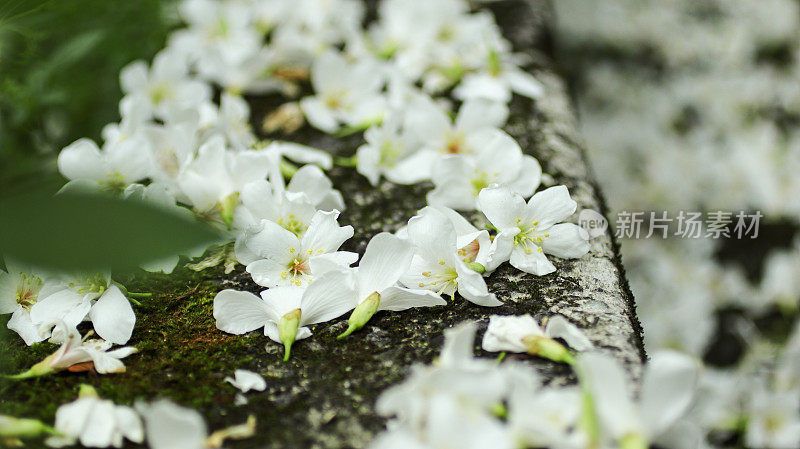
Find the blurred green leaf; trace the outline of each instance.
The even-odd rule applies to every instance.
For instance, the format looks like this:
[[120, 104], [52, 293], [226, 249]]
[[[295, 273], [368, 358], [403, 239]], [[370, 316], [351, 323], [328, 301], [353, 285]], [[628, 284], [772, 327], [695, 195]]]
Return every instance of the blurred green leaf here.
[[8, 177], [39, 169], [38, 164], [54, 172], [55, 165], [48, 162], [54, 159], [60, 149], [81, 137], [99, 140], [103, 125], [119, 120], [118, 105], [122, 95], [119, 85], [119, 71], [127, 64], [138, 59], [149, 60], [164, 47], [168, 33], [177, 23], [176, 0], [147, 0], [125, 1], [90, 0], [0, 0], [0, 189], [14, 184]]
[[209, 226], [140, 201], [124, 200], [108, 196], [82, 193], [66, 193], [53, 196], [44, 191], [39, 191], [0, 199], [0, 254], [41, 267], [62, 270], [97, 270], [102, 269], [123, 270], [133, 268], [143, 263], [170, 256], [218, 241], [220, 237]]

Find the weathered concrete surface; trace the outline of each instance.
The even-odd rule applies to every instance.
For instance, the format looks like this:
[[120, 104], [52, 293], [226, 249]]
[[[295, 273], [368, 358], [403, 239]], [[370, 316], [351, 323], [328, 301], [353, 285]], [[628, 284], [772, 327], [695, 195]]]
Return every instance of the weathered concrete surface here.
[[[624, 362], [634, 378], [639, 376], [644, 352], [633, 303], [614, 243], [608, 235], [594, 240], [590, 254], [579, 260], [554, 260], [557, 272], [543, 277], [529, 276], [505, 264], [487, 280], [490, 288], [506, 304], [496, 308], [477, 307], [457, 296], [447, 307], [378, 313], [363, 330], [340, 342], [334, 337], [346, 328], [346, 317], [313, 327], [313, 336], [294, 345], [290, 362], [281, 362], [282, 347], [256, 332], [243, 336], [229, 336], [217, 330], [211, 316], [213, 295], [224, 287], [260, 291], [240, 269], [229, 277], [216, 270], [199, 275], [183, 269], [174, 275], [131, 280], [133, 290], [157, 292], [138, 312], [138, 321], [132, 342], [143, 351], [127, 360], [128, 374], [95, 378], [81, 374], [61, 375], [18, 386], [0, 380], [0, 413], [34, 416], [51, 422], [57, 404], [73, 399], [79, 382], [95, 384], [101, 395], [126, 404], [137, 398], [165, 396], [201, 410], [213, 429], [243, 421], [250, 412], [259, 418], [259, 434], [253, 439], [229, 444], [234, 448], [361, 448], [383, 429], [384, 420], [374, 414], [373, 403], [382, 390], [402, 380], [413, 363], [430, 363], [442, 347], [443, 330], [466, 320], [478, 320], [482, 334], [490, 314], [532, 314], [538, 318], [560, 313], [584, 329], [596, 345]], [[606, 210], [584, 157], [565, 88], [548, 59], [548, 5], [543, 1], [510, 0], [491, 4], [501, 26], [518, 51], [528, 52], [535, 61], [534, 73], [547, 87], [546, 97], [537, 102], [515, 98], [507, 131], [519, 141], [524, 150], [538, 159], [555, 184], [566, 184], [581, 209]], [[425, 202], [425, 193], [432, 185], [399, 186], [384, 182], [375, 189], [352, 169], [337, 168], [330, 173], [336, 187], [342, 191], [348, 204], [340, 223], [354, 225], [355, 236], [343, 249], [361, 252], [374, 233], [398, 230]], [[238, 367], [260, 372], [268, 380], [267, 392], [249, 394], [248, 406], [234, 406], [235, 390], [222, 381]], [[0, 344], [0, 372], [20, 371], [54, 348], [47, 346], [28, 351], [14, 338]], [[306, 128], [297, 140], [345, 156], [352, 155], [362, 138], [336, 139]], [[569, 367], [521, 355], [509, 356], [535, 365], [548, 381], [560, 385], [576, 381]], [[256, 130], [275, 99], [251, 99]]]

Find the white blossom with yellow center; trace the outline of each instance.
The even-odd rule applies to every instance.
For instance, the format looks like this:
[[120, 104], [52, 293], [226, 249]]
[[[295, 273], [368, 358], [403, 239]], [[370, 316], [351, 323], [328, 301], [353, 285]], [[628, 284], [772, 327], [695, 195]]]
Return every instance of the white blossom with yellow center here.
[[492, 186], [481, 191], [479, 195], [479, 207], [498, 231], [495, 241], [498, 247], [505, 251], [512, 266], [523, 271], [537, 275], [544, 275], [555, 271], [555, 267], [544, 254], [550, 254], [563, 258], [580, 258], [589, 251], [588, 237], [583, 229], [573, 223], [560, 223], [575, 212], [577, 204], [570, 196], [566, 186], [555, 186], [537, 193], [526, 203], [523, 197], [506, 186]]
[[260, 225], [252, 227], [236, 242], [236, 258], [244, 264], [256, 283], [266, 287], [283, 286], [306, 286], [317, 276], [331, 270], [349, 266], [357, 260], [358, 254], [338, 250], [342, 243], [354, 235], [352, 226], [339, 226], [337, 221], [338, 211], [329, 212], [317, 211], [313, 216], [304, 234], [300, 237], [275, 222], [268, 220], [261, 220]]

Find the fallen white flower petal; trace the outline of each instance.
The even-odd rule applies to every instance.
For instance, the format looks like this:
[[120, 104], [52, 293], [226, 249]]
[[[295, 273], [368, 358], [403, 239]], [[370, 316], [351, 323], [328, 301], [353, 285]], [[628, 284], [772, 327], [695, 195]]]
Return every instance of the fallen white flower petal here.
[[227, 377], [224, 380], [240, 390], [244, 393], [246, 393], [252, 390], [259, 391], [264, 391], [267, 385], [266, 382], [262, 376], [256, 373], [247, 370], [237, 369], [234, 374], [235, 378]]
[[72, 445], [79, 440], [82, 446], [103, 448], [112, 446], [117, 448], [122, 447], [123, 437], [135, 443], [142, 443], [144, 439], [144, 434], [141, 420], [131, 407], [120, 406], [109, 400], [104, 400], [99, 398], [96, 391], [91, 386], [81, 385], [79, 396], [77, 400], [60, 406], [56, 413], [55, 429], [62, 435], [52, 437], [47, 440], [48, 445], [54, 447], [60, 447]]
[[61, 342], [61, 347], [55, 352], [23, 373], [4, 377], [12, 379], [23, 379], [42, 376], [65, 370], [77, 364], [88, 362], [92, 362], [94, 370], [99, 374], [125, 373], [126, 367], [120, 360], [138, 351], [135, 347], [121, 347], [109, 352], [112, 343], [102, 340], [82, 340], [78, 331], [73, 327], [63, 322], [58, 322], [52, 336], [51, 341]]
[[531, 315], [511, 316], [492, 315], [486, 332], [483, 337], [482, 346], [484, 350], [494, 352], [502, 351], [523, 352], [561, 362], [573, 363], [573, 357], [566, 348], [553, 339], [560, 338], [565, 340], [569, 346], [578, 351], [586, 351], [593, 347], [591, 341], [576, 327], [567, 321], [563, 316], [557, 315], [548, 320], [544, 330]]
[[414, 252], [410, 244], [389, 233], [380, 233], [373, 237], [368, 244], [354, 276], [355, 287], [353, 300], [357, 304], [348, 321], [348, 329], [338, 337], [342, 338], [363, 327], [376, 312], [382, 310], [400, 311], [415, 307], [426, 307], [447, 304], [439, 295], [427, 289], [408, 289], [398, 285], [399, 278], [409, 269]]
[[144, 419], [146, 436], [148, 444], [151, 449], [207, 449], [220, 448], [226, 439], [244, 439], [254, 436], [256, 429], [256, 421], [254, 416], [250, 416], [245, 424], [238, 425], [217, 431], [209, 435], [207, 426], [203, 418], [197, 411], [180, 406], [168, 400], [161, 399], [150, 404], [136, 403], [136, 409]]
[[261, 298], [251, 293], [228, 289], [220, 292], [214, 298], [214, 318], [219, 329], [232, 334], [243, 334], [263, 327], [265, 335], [274, 341], [283, 344], [285, 348], [284, 360], [288, 360], [292, 344], [297, 340], [309, 337], [312, 332], [305, 326], [331, 320], [356, 307], [354, 287], [351, 277], [347, 272], [333, 270], [321, 276], [306, 288], [286, 286], [269, 288], [261, 293]]

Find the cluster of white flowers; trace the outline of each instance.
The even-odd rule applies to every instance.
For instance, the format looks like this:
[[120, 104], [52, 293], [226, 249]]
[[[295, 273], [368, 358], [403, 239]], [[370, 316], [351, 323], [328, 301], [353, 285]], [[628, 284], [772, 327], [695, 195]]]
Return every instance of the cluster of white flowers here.
[[47, 273], [27, 267], [20, 266], [12, 261], [6, 261], [8, 272], [0, 272], [0, 314], [12, 313], [8, 328], [16, 331], [28, 345], [43, 341], [51, 337], [51, 330], [56, 323], [63, 322], [66, 327], [74, 328], [84, 321], [91, 321], [94, 328], [94, 332], [109, 343], [126, 344], [131, 337], [135, 322], [135, 315], [128, 299], [119, 287], [112, 282], [108, 273], [102, 274], [70, 276]]
[[[287, 188], [280, 170], [280, 151], [268, 159], [268, 181], [251, 179], [210, 196], [203, 209], [216, 205], [231, 218], [227, 221], [236, 241], [235, 256], [258, 285], [267, 288], [260, 296], [227, 289], [215, 297], [214, 314], [220, 329], [237, 335], [262, 328], [269, 338], [284, 345], [287, 359], [293, 342], [311, 335], [308, 325], [328, 321], [353, 309], [345, 336], [364, 326], [376, 311], [446, 304], [441, 295], [459, 295], [483, 307], [503, 304], [488, 289], [483, 278], [507, 260], [518, 269], [541, 276], [556, 270], [544, 254], [577, 259], [588, 251], [588, 239], [575, 224], [563, 223], [577, 208], [564, 186], [551, 187], [525, 202], [538, 189], [542, 171], [535, 158], [525, 155], [514, 139], [500, 129], [506, 122], [512, 91], [535, 98], [543, 93], [541, 84], [519, 68], [525, 59], [511, 53], [490, 15], [472, 12], [463, 0], [435, 2], [381, 2], [377, 19], [365, 35], [360, 29], [363, 11], [348, 1], [337, 6], [347, 15], [332, 26], [331, 5], [310, 4], [319, 15], [310, 24], [291, 9], [275, 10], [265, 26], [259, 13], [243, 14], [249, 3], [185, 2], [185, 6], [214, 12], [236, 30], [225, 32], [245, 42], [258, 35], [273, 61], [260, 73], [265, 79], [232, 85], [213, 75], [218, 69], [203, 67], [225, 42], [197, 44], [198, 36], [208, 32], [204, 20], [189, 20], [189, 29], [175, 33], [174, 46], [194, 46], [188, 59], [198, 73], [229, 91], [261, 93], [259, 86], [272, 85], [291, 97], [304, 77], [308, 77], [314, 94], [301, 98], [293, 108], [280, 107], [279, 112], [300, 110], [311, 125], [330, 134], [364, 131], [364, 143], [356, 152], [356, 167], [374, 186], [382, 177], [402, 185], [432, 180], [436, 187], [428, 196], [428, 204], [396, 237], [380, 234], [372, 239], [358, 267], [352, 267], [359, 255], [339, 249], [355, 233], [351, 226], [339, 226], [338, 217], [345, 203], [319, 168], [307, 165], [294, 173]], [[496, 237], [474, 227], [454, 210], [483, 210], [498, 232]], [[451, 88], [462, 104], [453, 123], [449, 115], [452, 102], [438, 95]], [[329, 33], [312, 39], [305, 32], [322, 27]], [[287, 36], [303, 35], [309, 44], [288, 43]], [[196, 171], [196, 184], [207, 183], [210, 173]], [[224, 136], [219, 137], [217, 152], [224, 153]], [[512, 203], [519, 206], [509, 215], [502, 210]], [[251, 57], [227, 63], [247, 65]], [[415, 33], [401, 32], [413, 22]], [[314, 161], [310, 152], [303, 160]]]
[[[213, 313], [218, 329], [235, 335], [262, 329], [268, 338], [284, 345], [287, 360], [294, 341], [311, 336], [310, 325], [330, 321], [352, 310], [344, 337], [365, 326], [376, 312], [444, 305], [457, 294], [480, 307], [502, 305], [483, 279], [505, 262], [526, 273], [545, 276], [557, 268], [546, 255], [578, 259], [589, 251], [588, 236], [567, 220], [578, 207], [564, 186], [553, 186], [536, 193], [542, 178], [542, 167], [503, 131], [513, 93], [535, 99], [544, 93], [543, 85], [521, 68], [529, 61], [514, 52], [487, 11], [474, 12], [467, 0], [382, 0], [377, 18], [365, 32], [363, 4], [354, 0], [184, 0], [178, 9], [187, 26], [175, 32], [151, 64], [135, 61], [121, 72], [120, 121], [104, 128], [102, 144], [83, 138], [62, 150], [57, 167], [69, 181], [64, 190], [98, 191], [143, 201], [210, 224], [224, 236], [216, 253], [194, 265], [199, 269], [224, 260], [228, 272], [240, 262], [263, 292], [223, 290], [214, 297]], [[376, 447], [518, 447], [521, 441], [559, 445], [578, 439], [619, 441], [625, 437], [612, 431], [621, 418], [613, 411], [596, 410], [607, 422], [583, 426], [579, 418], [586, 391], [540, 387], [534, 372], [515, 364], [500, 365], [472, 358], [473, 327], [453, 331], [437, 368], [419, 368], [407, 383], [385, 394], [379, 406], [383, 413], [396, 414], [402, 427], [377, 440]], [[130, 340], [136, 320], [125, 290], [106, 273], [86, 276], [41, 273], [9, 266], [0, 290], [0, 313], [14, 313], [9, 325], [30, 344], [49, 338], [63, 347], [21, 377], [52, 372], [91, 361], [99, 373], [125, 370], [120, 359], [136, 351], [132, 348], [107, 349]], [[356, 170], [376, 186], [382, 178], [401, 184], [433, 182], [426, 206], [400, 232], [375, 234], [362, 256], [339, 249], [354, 233], [353, 226], [338, 224], [346, 202], [325, 174], [335, 161], [328, 153], [291, 142], [260, 140], [251, 127], [250, 108], [243, 96], [269, 93], [281, 93], [287, 100], [265, 121], [265, 127], [290, 133], [305, 121], [323, 132], [338, 135], [364, 131], [364, 143], [355, 154]], [[132, 409], [99, 399], [89, 391], [57, 412], [55, 445], [79, 441], [86, 446], [120, 446], [124, 438], [156, 448], [219, 447], [224, 439], [252, 435], [255, 422], [209, 434], [200, 415], [165, 402], [139, 406], [145, 425]], [[484, 341], [485, 349], [523, 352], [575, 365], [576, 359], [559, 338], [578, 351], [592, 349], [591, 341], [562, 317], [552, 317], [543, 328], [530, 317], [510, 318], [494, 317]], [[625, 420], [641, 441], [652, 441], [673, 422], [640, 424]], [[240, 371], [229, 382], [242, 390], [266, 388], [264, 379]], [[145, 269], [170, 273], [180, 261], [176, 256], [146, 264]], [[103, 341], [83, 341], [75, 327], [88, 320]], [[455, 210], [481, 212], [489, 226], [481, 230]], [[622, 381], [611, 367], [610, 374], [592, 385]], [[185, 256], [198, 257], [209, 248], [197, 248]], [[538, 424], [544, 416], [555, 420], [552, 427]], [[496, 414], [505, 403], [508, 417]], [[522, 398], [538, 401], [533, 409]]]
[[[798, 230], [800, 210], [800, 138], [795, 125], [800, 106], [799, 61], [800, 9], [793, 0], [694, 1], [688, 0], [649, 1], [627, 0], [592, 2], [567, 0], [556, 2], [562, 44], [580, 53], [587, 42], [594, 56], [581, 67], [585, 91], [578, 95], [583, 135], [613, 210], [760, 210], [767, 224], [778, 222]], [[691, 419], [702, 427], [701, 442], [710, 433], [727, 435], [739, 432], [746, 447], [783, 448], [800, 447], [800, 391], [794, 379], [800, 378], [800, 365], [796, 364], [800, 286], [800, 236], [795, 235], [794, 244], [770, 249], [762, 263], [756, 253], [744, 256], [761, 264], [758, 277], [749, 276], [736, 264], [720, 262], [720, 241], [705, 240], [628, 240], [621, 245], [648, 349], [673, 348], [701, 357], [715, 357], [721, 341], [741, 345], [718, 368], [701, 371], [702, 402], [691, 411]], [[794, 320], [792, 337], [775, 337], [768, 323], [778, 315], [786, 328]], [[763, 230], [756, 242], [770, 243], [771, 233]], [[598, 49], [611, 49], [614, 56], [604, 59]]]
[[[483, 349], [525, 352], [572, 364], [578, 374], [579, 386], [544, 386], [535, 370], [519, 361], [498, 362], [473, 357], [476, 324], [468, 323], [445, 331], [445, 344], [438, 360], [431, 366], [414, 366], [404, 382], [385, 391], [377, 400], [378, 413], [392, 417], [388, 431], [377, 438], [370, 447], [376, 449], [506, 448], [549, 447], [555, 448], [618, 447], [625, 449], [642, 449], [653, 443], [671, 447], [692, 447], [697, 432], [690, 432], [694, 427], [685, 417], [696, 391], [697, 364], [693, 360], [675, 352], [656, 353], [646, 368], [638, 401], [631, 397], [625, 373], [612, 357], [594, 350], [586, 336], [560, 316], [551, 317], [544, 332], [531, 316], [505, 317], [493, 316], [483, 339]], [[582, 352], [574, 359], [565, 347], [550, 337], [562, 338], [575, 349]]]
[[[147, 442], [148, 447], [155, 449], [197, 449], [220, 448], [225, 440], [248, 438], [254, 434], [256, 422], [252, 416], [246, 423], [217, 431], [209, 435], [205, 421], [196, 411], [182, 407], [168, 400], [159, 400], [149, 404], [142, 402], [136, 403], [134, 408], [116, 404], [112, 401], [100, 398], [96, 390], [88, 385], [81, 385], [79, 395], [75, 401], [61, 405], [56, 412], [54, 427], [37, 429], [40, 433], [53, 434], [45, 442], [50, 447], [74, 446], [78, 441], [84, 447], [105, 448], [109, 447], [122, 448], [124, 440], [140, 444]], [[9, 426], [12, 432], [21, 428], [17, 426]]]

